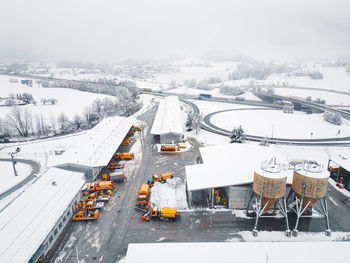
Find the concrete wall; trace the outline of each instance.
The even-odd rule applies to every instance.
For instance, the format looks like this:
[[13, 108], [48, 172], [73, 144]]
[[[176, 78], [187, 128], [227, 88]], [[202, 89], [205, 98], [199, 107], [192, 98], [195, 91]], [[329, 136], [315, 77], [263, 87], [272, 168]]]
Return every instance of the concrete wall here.
[[252, 189], [252, 185], [246, 185], [242, 186], [230, 186], [228, 192], [228, 208], [233, 209], [245, 209], [248, 203], [251, 193]]
[[181, 143], [182, 141], [183, 135], [182, 135], [175, 133], [165, 133], [160, 135], [160, 143], [163, 144], [174, 144]]

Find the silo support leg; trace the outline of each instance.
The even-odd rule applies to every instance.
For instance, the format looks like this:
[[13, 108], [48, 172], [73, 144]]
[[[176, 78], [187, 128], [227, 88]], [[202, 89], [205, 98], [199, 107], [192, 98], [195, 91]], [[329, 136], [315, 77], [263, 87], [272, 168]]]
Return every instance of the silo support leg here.
[[279, 199], [277, 204], [282, 214], [284, 215], [285, 219], [285, 225], [286, 227], [285, 234], [288, 238], [289, 237], [291, 236], [291, 232], [289, 228], [288, 216], [287, 213], [286, 200], [283, 196], [283, 199]]

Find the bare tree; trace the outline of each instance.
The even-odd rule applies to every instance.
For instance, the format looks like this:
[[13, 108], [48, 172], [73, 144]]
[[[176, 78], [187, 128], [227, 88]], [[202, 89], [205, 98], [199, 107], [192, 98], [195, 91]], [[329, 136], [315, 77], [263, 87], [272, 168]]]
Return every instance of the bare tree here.
[[20, 136], [24, 137], [28, 137], [30, 130], [32, 127], [32, 115], [30, 111], [26, 108], [24, 110], [18, 107], [12, 107], [9, 114], [7, 114], [8, 124], [16, 130]]

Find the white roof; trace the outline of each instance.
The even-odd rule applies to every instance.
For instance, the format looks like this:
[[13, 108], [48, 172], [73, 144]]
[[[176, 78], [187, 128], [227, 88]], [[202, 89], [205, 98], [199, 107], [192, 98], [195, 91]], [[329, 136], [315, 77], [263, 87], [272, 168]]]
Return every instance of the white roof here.
[[49, 168], [49, 170], [45, 173], [22, 194], [9, 206], [0, 213], [0, 262], [28, 262], [32, 256], [40, 246], [74, 198], [83, 186], [85, 181], [83, 173], [68, 171], [56, 168]]
[[134, 118], [127, 118], [115, 116], [113, 117], [105, 118], [85, 135], [79, 138], [76, 143], [69, 148], [53, 165], [59, 165], [68, 163], [92, 167], [99, 167], [104, 166], [108, 163], [134, 123]]
[[180, 108], [180, 104], [177, 96], [168, 96], [160, 102], [153, 124], [151, 131], [151, 134], [155, 135], [159, 135], [167, 133], [171, 133], [184, 134], [183, 124], [181, 116]]
[[347, 156], [341, 155], [337, 154], [339, 155], [335, 155], [330, 158], [330, 160], [334, 162], [346, 170], [350, 172], [350, 154]]
[[157, 256], [152, 258], [152, 262], [157, 263], [163, 263], [165, 258], [167, 263], [192, 262], [210, 263], [215, 262], [225, 263], [230, 262], [259, 263], [278, 263], [282, 262], [286, 263], [305, 262], [344, 262], [344, 257], [343, 253], [328, 253], [331, 251], [348, 251], [350, 248], [350, 242], [215, 242], [203, 242], [193, 243], [187, 242], [185, 243], [147, 243], [129, 244], [125, 262], [128, 263], [136, 263], [143, 262], [145, 255], [148, 255], [150, 251], [157, 251]]
[[281, 173], [277, 173], [273, 176], [272, 173], [263, 173], [260, 167], [263, 162], [274, 157], [276, 158], [276, 163], [287, 165], [288, 161], [277, 153], [273, 148], [248, 144], [225, 144], [223, 145], [213, 146], [200, 148], [202, 159], [204, 164], [188, 166], [186, 166], [186, 174], [188, 191], [198, 190], [219, 187], [248, 184], [253, 182], [254, 172], [255, 171], [264, 176], [271, 177], [287, 177], [287, 182], [292, 183], [293, 170], [281, 170]]

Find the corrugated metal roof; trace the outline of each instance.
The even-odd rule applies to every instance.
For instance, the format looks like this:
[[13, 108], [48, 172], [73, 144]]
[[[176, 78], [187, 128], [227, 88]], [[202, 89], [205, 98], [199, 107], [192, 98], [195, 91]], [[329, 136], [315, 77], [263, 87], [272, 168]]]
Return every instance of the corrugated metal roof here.
[[181, 116], [180, 108], [180, 104], [177, 96], [169, 96], [162, 100], [159, 104], [158, 110], [154, 120], [153, 125], [151, 130], [151, 134], [155, 135], [159, 135], [169, 133], [184, 134], [183, 123]]
[[45, 173], [9, 206], [0, 213], [0, 262], [28, 262], [32, 256], [40, 246], [77, 194], [83, 186], [85, 181], [83, 173], [68, 171], [56, 168], [49, 168], [49, 170]]
[[52, 165], [54, 166], [68, 163], [90, 167], [99, 167], [104, 166], [108, 163], [134, 123], [135, 119], [133, 118], [127, 118], [116, 116], [113, 117], [105, 118], [97, 125], [85, 135], [83, 136], [73, 145], [56, 161]]

